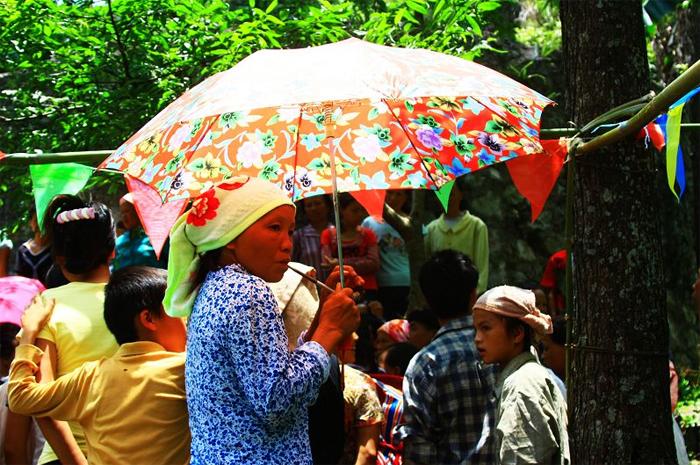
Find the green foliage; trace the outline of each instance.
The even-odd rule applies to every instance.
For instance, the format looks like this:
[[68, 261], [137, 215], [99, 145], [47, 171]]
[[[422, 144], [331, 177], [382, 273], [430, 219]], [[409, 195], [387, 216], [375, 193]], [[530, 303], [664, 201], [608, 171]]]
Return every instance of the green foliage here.
[[679, 416], [681, 428], [700, 427], [700, 378], [698, 372], [687, 371], [680, 379], [679, 384], [679, 400], [676, 411]]

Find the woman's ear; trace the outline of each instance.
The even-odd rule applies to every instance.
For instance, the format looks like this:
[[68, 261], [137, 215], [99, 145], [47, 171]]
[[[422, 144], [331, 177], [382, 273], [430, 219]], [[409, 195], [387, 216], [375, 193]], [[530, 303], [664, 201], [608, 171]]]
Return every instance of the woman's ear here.
[[152, 331], [156, 331], [157, 327], [153, 317], [148, 309], [142, 309], [138, 315], [139, 324], [146, 329]]

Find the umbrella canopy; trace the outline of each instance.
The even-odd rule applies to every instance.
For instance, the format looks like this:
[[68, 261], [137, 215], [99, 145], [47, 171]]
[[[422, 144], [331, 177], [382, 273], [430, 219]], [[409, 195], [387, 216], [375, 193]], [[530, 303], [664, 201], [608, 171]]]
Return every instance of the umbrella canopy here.
[[21, 316], [35, 295], [45, 290], [44, 286], [40, 281], [20, 276], [0, 277], [0, 323], [11, 323], [21, 327]]
[[[542, 109], [552, 102], [544, 96], [486, 67], [452, 56], [426, 50], [385, 47], [352, 38], [338, 43], [302, 49], [257, 51], [229, 70], [212, 76], [174, 101], [106, 159], [100, 167], [121, 170], [156, 188], [164, 199], [196, 195], [235, 175], [259, 176], [280, 185], [294, 199], [332, 191], [332, 171], [336, 172], [339, 191], [399, 188], [438, 188], [455, 177], [521, 155], [540, 152], [539, 123]], [[331, 147], [336, 162], [331, 170]]]

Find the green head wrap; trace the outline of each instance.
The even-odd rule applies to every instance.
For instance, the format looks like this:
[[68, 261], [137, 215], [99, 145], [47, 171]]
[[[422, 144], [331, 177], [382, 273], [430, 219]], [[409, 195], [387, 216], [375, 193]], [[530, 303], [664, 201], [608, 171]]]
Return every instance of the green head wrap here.
[[272, 183], [255, 178], [244, 178], [243, 182], [234, 182], [219, 185], [196, 198], [189, 210], [179, 217], [171, 230], [167, 287], [163, 303], [166, 313], [171, 316], [185, 317], [190, 315], [198, 290], [193, 281], [197, 274], [200, 264], [200, 257], [203, 253], [223, 247], [237, 237], [260, 218], [274, 209], [283, 205], [295, 206], [286, 194]]

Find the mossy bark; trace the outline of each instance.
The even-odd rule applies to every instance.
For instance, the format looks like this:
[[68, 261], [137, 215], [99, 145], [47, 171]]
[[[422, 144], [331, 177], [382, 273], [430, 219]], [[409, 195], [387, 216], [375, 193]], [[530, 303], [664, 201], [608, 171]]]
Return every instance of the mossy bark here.
[[[573, 343], [569, 400], [569, 428], [573, 463], [676, 463], [671, 424], [668, 361], [668, 332], [660, 230], [658, 176], [653, 157], [641, 144], [628, 140], [576, 159], [573, 195]], [[645, 94], [650, 84], [640, 1], [561, 0], [561, 15], [569, 110], [572, 120], [581, 125], [610, 108]]]

